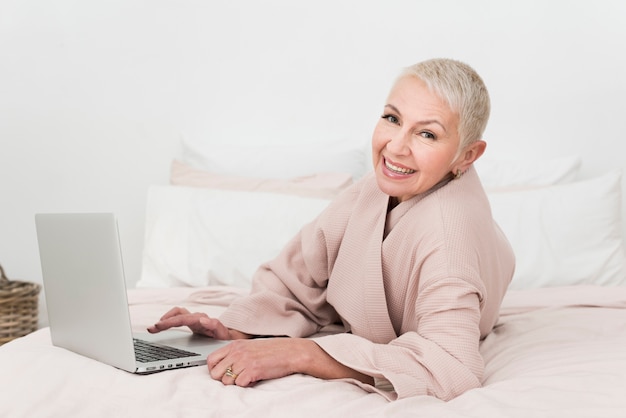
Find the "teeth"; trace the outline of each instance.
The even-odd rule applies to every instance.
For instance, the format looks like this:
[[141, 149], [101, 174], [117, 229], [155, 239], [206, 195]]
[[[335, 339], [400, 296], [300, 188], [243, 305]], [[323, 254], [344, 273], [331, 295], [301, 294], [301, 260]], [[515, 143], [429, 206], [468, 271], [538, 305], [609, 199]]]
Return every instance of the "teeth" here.
[[386, 159], [385, 164], [387, 168], [397, 173], [402, 174], [411, 174], [415, 172], [415, 170], [398, 167], [389, 163]]

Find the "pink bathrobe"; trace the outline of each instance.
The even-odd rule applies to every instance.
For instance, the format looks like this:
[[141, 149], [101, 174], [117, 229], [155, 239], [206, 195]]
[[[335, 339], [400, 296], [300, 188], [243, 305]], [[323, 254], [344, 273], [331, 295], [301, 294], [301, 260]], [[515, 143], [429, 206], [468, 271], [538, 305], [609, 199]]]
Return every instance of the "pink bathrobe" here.
[[431, 395], [444, 400], [449, 400], [472, 388], [480, 387], [484, 366], [479, 350], [479, 341], [488, 334], [497, 321], [501, 302], [514, 271], [514, 255], [507, 240], [493, 219], [488, 201], [474, 168], [470, 168], [467, 173], [432, 192], [428, 192], [401, 203], [387, 214], [389, 197], [378, 189], [373, 172], [335, 199], [320, 216], [301, 230], [275, 259], [261, 266], [255, 275], [251, 294], [233, 303], [220, 319], [226, 326], [251, 334], [309, 337], [327, 325], [340, 322], [347, 332], [315, 338], [316, 343], [340, 363], [375, 378], [375, 387], [353, 381], [368, 391], [376, 391], [391, 399], [420, 395]]

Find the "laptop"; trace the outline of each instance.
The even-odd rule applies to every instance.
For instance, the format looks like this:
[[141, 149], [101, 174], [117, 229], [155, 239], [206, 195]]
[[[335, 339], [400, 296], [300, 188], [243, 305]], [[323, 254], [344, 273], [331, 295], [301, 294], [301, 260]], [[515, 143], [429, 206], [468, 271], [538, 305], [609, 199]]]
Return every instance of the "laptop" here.
[[36, 214], [35, 219], [50, 330], [53, 344], [129, 372], [143, 374], [206, 364], [207, 354], [229, 343], [179, 330], [169, 330], [156, 334], [145, 333], [133, 334], [131, 324], [117, 222], [114, 215], [109, 213], [81, 214]]

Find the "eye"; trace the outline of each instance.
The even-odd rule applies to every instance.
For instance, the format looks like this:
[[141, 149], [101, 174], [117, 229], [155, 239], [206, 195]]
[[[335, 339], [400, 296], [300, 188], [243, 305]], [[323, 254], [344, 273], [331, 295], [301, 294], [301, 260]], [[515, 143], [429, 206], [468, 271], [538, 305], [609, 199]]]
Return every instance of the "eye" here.
[[428, 131], [421, 131], [417, 134], [427, 139], [433, 140], [437, 139], [435, 135], [432, 133]]
[[385, 114], [381, 116], [381, 118], [393, 124], [397, 124], [399, 123], [399, 119], [395, 116], [391, 114]]

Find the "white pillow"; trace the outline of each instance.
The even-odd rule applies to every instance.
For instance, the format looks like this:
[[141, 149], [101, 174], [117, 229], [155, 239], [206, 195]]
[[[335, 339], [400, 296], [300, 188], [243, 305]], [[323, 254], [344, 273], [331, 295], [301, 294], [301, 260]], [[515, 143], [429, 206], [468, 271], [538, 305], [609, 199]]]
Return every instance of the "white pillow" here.
[[145, 239], [141, 277], [136, 287], [159, 287], [225, 285], [250, 287], [252, 276], [260, 264], [273, 258], [300, 229], [303, 225], [314, 219], [329, 203], [327, 199], [307, 197], [277, 193], [223, 190], [175, 186], [154, 186], [149, 189], [147, 202]]
[[516, 269], [510, 289], [519, 289], [584, 284], [607, 285], [626, 285], [625, 259], [620, 210], [621, 200], [620, 171], [614, 171], [593, 179], [566, 184], [520, 191], [488, 193], [494, 217], [511, 243], [516, 255]]
[[542, 160], [518, 159], [497, 159], [487, 156], [483, 156], [474, 163], [478, 174], [485, 189], [489, 191], [508, 189], [518, 189], [531, 187], [544, 186], [567, 183], [576, 180], [581, 164], [581, 159], [576, 156], [567, 156], [558, 158]]
[[294, 143], [290, 145], [236, 146], [218, 146], [207, 144], [205, 150], [199, 145], [192, 145], [183, 139], [182, 144], [183, 162], [199, 169], [223, 175], [234, 175], [248, 177], [281, 179], [313, 175], [321, 173], [350, 173], [355, 180], [360, 178], [372, 168], [367, 155], [367, 144], [344, 141], [322, 141], [315, 143]]

